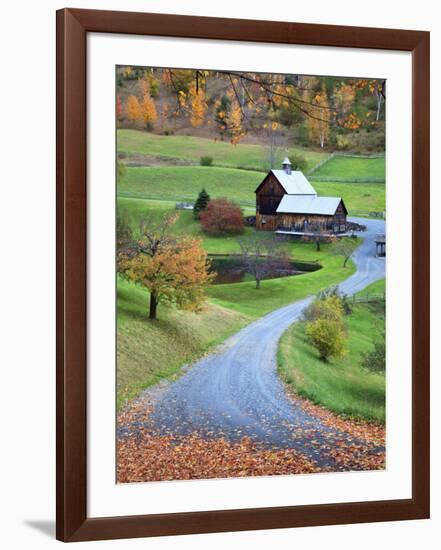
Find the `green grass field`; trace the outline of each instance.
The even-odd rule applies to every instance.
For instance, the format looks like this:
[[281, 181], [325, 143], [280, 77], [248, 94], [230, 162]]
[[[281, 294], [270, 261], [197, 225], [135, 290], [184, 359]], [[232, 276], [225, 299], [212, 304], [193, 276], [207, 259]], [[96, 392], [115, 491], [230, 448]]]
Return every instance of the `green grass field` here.
[[[181, 159], [199, 164], [201, 156], [212, 156], [214, 165], [263, 171], [267, 171], [269, 149], [261, 145], [243, 144], [232, 145], [228, 142], [216, 141], [210, 139], [188, 136], [163, 136], [135, 130], [121, 129], [117, 133], [117, 144], [119, 153], [134, 154], [140, 154], [177, 159]], [[295, 154], [303, 156], [306, 160], [310, 169], [328, 155], [328, 153], [300, 148], [289, 147], [288, 154]], [[280, 163], [288, 151], [280, 150], [277, 155], [277, 162]]]
[[385, 157], [373, 158], [364, 158], [354, 157], [336, 156], [325, 163], [313, 173], [313, 177], [327, 177], [350, 178], [385, 178]]
[[373, 304], [356, 304], [351, 315], [345, 317], [348, 330], [347, 356], [343, 359], [331, 360], [327, 363], [320, 360], [317, 353], [306, 340], [304, 323], [295, 323], [285, 332], [280, 341], [278, 353], [278, 364], [279, 372], [285, 382], [298, 394], [339, 414], [354, 418], [384, 423], [385, 419], [385, 378], [384, 374], [370, 372], [360, 366], [362, 353], [373, 349], [379, 328], [384, 322], [384, 312], [380, 306]]
[[[237, 242], [237, 237], [209, 237], [202, 232], [198, 221], [194, 220], [192, 211], [184, 210], [179, 210], [179, 216], [177, 221], [173, 228], [173, 233], [177, 235], [188, 235], [202, 239], [205, 250], [209, 253], [227, 254], [232, 253], [239, 252], [240, 248]], [[118, 207], [127, 211], [133, 220], [133, 226], [136, 228], [143, 217], [147, 217], [155, 219], [161, 218], [169, 212], [175, 212], [175, 202], [135, 199], [120, 197], [118, 199]], [[246, 231], [251, 232], [252, 228], [247, 228]]]
[[367, 293], [372, 294], [384, 294], [385, 290], [385, 278], [378, 280], [373, 283], [369, 285], [362, 291], [356, 294], [357, 295], [366, 295]]
[[[118, 192], [119, 196], [160, 200], [165, 201], [195, 201], [200, 190], [204, 187], [212, 197], [225, 197], [232, 198], [243, 206], [249, 207], [251, 213], [255, 205], [255, 196], [254, 191], [262, 180], [262, 173], [226, 168], [191, 166], [179, 166], [177, 167], [144, 167], [128, 168], [127, 173], [118, 186]], [[385, 185], [380, 183], [356, 183], [324, 182], [312, 182], [319, 196], [339, 196], [343, 198], [350, 214], [356, 215], [358, 211], [375, 211], [382, 212], [385, 208]]]
[[137, 285], [119, 278], [117, 292], [118, 317], [117, 322], [117, 405], [119, 409], [129, 400], [137, 396], [141, 391], [165, 378], [172, 379], [178, 375], [182, 365], [196, 360], [209, 350], [245, 325], [250, 320], [236, 312], [224, 309], [210, 303], [205, 311], [199, 314], [180, 311], [172, 307], [160, 305], [158, 320], [152, 321], [147, 320], [148, 291]]
[[342, 197], [350, 215], [358, 215], [358, 212], [383, 212], [385, 209], [385, 185], [381, 183], [356, 183], [324, 182], [311, 182], [319, 196], [335, 196]]
[[255, 206], [255, 196], [254, 192], [265, 176], [260, 172], [227, 168], [192, 166], [175, 166], [173, 167], [140, 167], [128, 168], [126, 176], [121, 180], [118, 186], [118, 194], [165, 200], [188, 201], [195, 201], [201, 189], [205, 188], [211, 197], [226, 197], [239, 203]]
[[[209, 237], [202, 232], [199, 222], [193, 218], [193, 211], [179, 210], [179, 217], [172, 230], [177, 235], [188, 235], [202, 239], [205, 250], [212, 254], [227, 254], [240, 252], [237, 236], [221, 237]], [[144, 217], [155, 219], [160, 219], [169, 212], [176, 212], [174, 202], [138, 199], [118, 197], [118, 208], [126, 210], [132, 219], [133, 227], [138, 227], [139, 221]], [[297, 261], [312, 262], [318, 261], [331, 269], [334, 264], [338, 264], [340, 260], [329, 253], [329, 245], [323, 243], [321, 252], [316, 252], [314, 244], [295, 241], [289, 241], [286, 246], [291, 257]], [[245, 232], [252, 232], [253, 228], [246, 228]]]

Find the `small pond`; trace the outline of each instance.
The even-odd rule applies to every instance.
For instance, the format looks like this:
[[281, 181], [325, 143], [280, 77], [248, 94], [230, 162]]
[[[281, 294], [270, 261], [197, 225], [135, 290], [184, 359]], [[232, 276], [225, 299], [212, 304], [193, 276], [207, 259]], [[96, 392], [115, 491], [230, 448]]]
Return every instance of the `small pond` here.
[[[213, 281], [213, 285], [244, 282], [253, 279], [252, 275], [246, 272], [246, 269], [242, 260], [239, 256], [210, 256], [209, 257], [211, 264], [211, 271], [216, 273], [217, 275]], [[322, 267], [317, 263], [298, 262], [294, 261], [289, 263], [288, 267], [282, 270], [275, 268], [262, 279], [271, 279], [289, 276], [300, 275], [307, 272], [316, 271]]]

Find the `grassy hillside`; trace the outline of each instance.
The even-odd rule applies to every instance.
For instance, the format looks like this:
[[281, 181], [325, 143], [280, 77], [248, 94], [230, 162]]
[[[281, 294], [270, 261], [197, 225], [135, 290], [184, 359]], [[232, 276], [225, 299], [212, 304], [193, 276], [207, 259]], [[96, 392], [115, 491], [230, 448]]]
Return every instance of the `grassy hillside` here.
[[357, 295], [361, 295], [363, 296], [367, 294], [383, 294], [385, 291], [385, 279], [383, 278], [369, 285], [362, 291], [356, 294]]
[[337, 196], [343, 198], [350, 215], [359, 215], [360, 210], [365, 215], [371, 211], [378, 212], [383, 212], [385, 209], [385, 185], [381, 183], [358, 183], [324, 182], [311, 182], [319, 196]]
[[354, 307], [352, 315], [345, 317], [348, 329], [348, 355], [343, 359], [331, 360], [327, 363], [320, 360], [316, 351], [306, 341], [304, 323], [295, 323], [283, 335], [279, 344], [278, 357], [279, 372], [286, 383], [300, 395], [339, 414], [384, 423], [385, 419], [385, 374], [370, 372], [360, 366], [362, 352], [372, 351], [380, 322], [384, 317], [384, 312], [377, 305], [359, 304]]
[[[180, 210], [178, 219], [176, 223], [173, 227], [173, 233], [180, 235], [188, 235], [203, 239], [203, 247], [210, 253], [222, 253], [226, 254], [230, 253], [239, 252], [240, 248], [237, 242], [237, 237], [210, 237], [204, 234], [201, 230], [200, 223], [194, 219], [192, 211], [184, 210]], [[140, 219], [144, 217], [161, 218], [168, 212], [175, 211], [175, 202], [137, 199], [118, 197], [118, 208], [125, 209], [132, 218], [134, 227], [137, 227]], [[251, 232], [252, 228], [247, 228], [246, 231]]]
[[[266, 171], [269, 153], [268, 148], [261, 145], [243, 144], [233, 145], [229, 142], [217, 141], [211, 139], [189, 136], [164, 136], [135, 130], [119, 129], [117, 135], [117, 145], [119, 153], [134, 154], [140, 154], [177, 159], [181, 159], [199, 164], [200, 156], [212, 156], [214, 165], [255, 170]], [[288, 154], [300, 154], [307, 160], [309, 169], [326, 157], [328, 153], [300, 148], [289, 147]], [[277, 161], [279, 164], [287, 153], [285, 149], [280, 149], [277, 154]]]
[[192, 166], [174, 166], [172, 167], [144, 167], [128, 168], [127, 173], [118, 186], [118, 193], [165, 200], [195, 201], [200, 190], [204, 187], [212, 198], [219, 197], [226, 197], [242, 204], [255, 206], [255, 196], [254, 192], [265, 176], [260, 172], [227, 168]]
[[385, 178], [385, 157], [373, 158], [364, 158], [354, 157], [336, 156], [325, 163], [313, 173], [314, 177], [319, 177], [358, 178]]
[[199, 314], [179, 311], [171, 307], [160, 306], [159, 317], [156, 321], [148, 321], [147, 316], [148, 292], [141, 287], [120, 279], [118, 283], [117, 303], [118, 307], [117, 332], [117, 404], [119, 409], [128, 400], [138, 395], [141, 391], [165, 378], [172, 378], [177, 375], [183, 364], [191, 362], [202, 356], [205, 352], [237, 331], [249, 321], [246, 317], [230, 310], [226, 310], [212, 304], [208, 305], [207, 310]]
[[[178, 219], [176, 223], [173, 227], [173, 233], [180, 235], [187, 235], [196, 237], [202, 239], [204, 248], [209, 253], [217, 253], [224, 254], [240, 252], [240, 248], [237, 242], [238, 236], [220, 237], [209, 237], [202, 232], [199, 222], [193, 218], [192, 211], [184, 210], [180, 210]], [[175, 211], [174, 202], [127, 198], [123, 197], [118, 197], [118, 208], [126, 210], [132, 218], [134, 227], [137, 227], [140, 219], [146, 216], [154, 218], [161, 218], [168, 212]], [[323, 244], [321, 252], [317, 252], [313, 243], [307, 243], [299, 241], [288, 241], [286, 245], [291, 257], [299, 261], [310, 262], [318, 261], [322, 264], [330, 268], [335, 264], [341, 263], [337, 257], [330, 255], [329, 250], [329, 245]], [[246, 228], [246, 232], [252, 232], [253, 228]], [[348, 269], [341, 273], [345, 275]]]
[[[128, 168], [127, 173], [118, 186], [118, 192], [120, 196], [171, 201], [194, 201], [203, 186], [212, 197], [228, 197], [251, 209], [255, 206], [255, 196], [254, 191], [262, 180], [262, 174], [258, 172], [248, 171], [226, 168], [191, 166], [181, 166], [177, 167], [150, 167]], [[338, 196], [343, 197], [350, 214], [356, 215], [360, 211], [375, 211], [382, 212], [385, 208], [385, 185], [380, 183], [312, 182], [319, 196]]]

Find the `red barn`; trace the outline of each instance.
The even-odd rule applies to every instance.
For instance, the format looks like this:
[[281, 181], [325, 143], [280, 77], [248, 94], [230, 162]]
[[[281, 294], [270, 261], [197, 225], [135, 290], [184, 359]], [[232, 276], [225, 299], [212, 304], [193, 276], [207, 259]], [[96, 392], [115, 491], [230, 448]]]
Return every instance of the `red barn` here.
[[284, 159], [281, 170], [271, 170], [256, 190], [256, 229], [305, 234], [311, 233], [318, 230], [332, 234], [344, 233], [347, 229], [347, 210], [341, 197], [319, 197], [314, 189], [302, 172], [291, 170], [291, 164], [288, 158]]

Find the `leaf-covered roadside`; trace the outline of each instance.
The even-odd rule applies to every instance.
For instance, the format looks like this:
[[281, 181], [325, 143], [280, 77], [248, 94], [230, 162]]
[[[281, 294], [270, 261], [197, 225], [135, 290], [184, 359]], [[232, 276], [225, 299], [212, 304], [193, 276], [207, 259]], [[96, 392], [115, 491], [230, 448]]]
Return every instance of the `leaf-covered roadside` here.
[[187, 436], [156, 435], [149, 425], [149, 416], [152, 410], [136, 404], [119, 415], [119, 431], [125, 434], [117, 439], [117, 483], [156, 481], [201, 479], [314, 473], [320, 471], [311, 461], [292, 450], [276, 449], [269, 450], [260, 448], [248, 438], [233, 443], [224, 438], [206, 439], [194, 434]]
[[148, 420], [153, 407], [146, 407], [145, 401], [139, 400], [123, 411], [118, 418], [117, 467], [117, 479], [118, 483], [259, 476], [305, 474], [332, 471], [373, 470], [383, 469], [385, 458], [383, 450], [373, 452], [373, 447], [381, 445], [383, 435], [374, 426], [343, 420], [321, 408], [300, 400], [303, 407], [312, 407], [311, 411], [325, 421], [327, 425], [338, 431], [343, 430], [352, 437], [335, 441], [333, 436], [328, 443], [324, 440], [318, 441], [312, 431], [309, 435], [310, 439], [309, 448], [319, 454], [324, 452], [334, 459], [336, 466], [332, 468], [320, 468], [309, 458], [292, 449], [274, 448], [270, 449], [259, 446], [249, 438], [245, 437], [238, 441], [232, 442], [223, 437], [205, 438], [196, 433], [186, 436], [156, 434]]
[[349, 435], [351, 439], [333, 441], [332, 445], [321, 445], [322, 450], [332, 457], [336, 463], [336, 471], [368, 471], [385, 469], [386, 454], [384, 450], [371, 451], [376, 448], [385, 449], [386, 439], [386, 431], [384, 426], [376, 423], [359, 420], [348, 419], [338, 415], [321, 406], [299, 396], [287, 388], [287, 393], [295, 406], [320, 419], [322, 423], [335, 430]]
[[146, 432], [137, 437], [122, 439], [118, 442], [118, 475], [117, 479], [119, 483], [155, 481], [201, 479], [311, 473], [319, 471], [310, 461], [291, 450], [258, 450], [250, 439], [244, 438], [239, 442], [231, 443], [224, 439], [206, 440], [195, 435], [178, 438], [170, 436], [154, 436]]
[[332, 428], [337, 429], [350, 435], [355, 438], [365, 441], [370, 444], [377, 446], [385, 446], [386, 438], [386, 431], [384, 426], [374, 422], [370, 422], [363, 420], [357, 420], [345, 418], [330, 411], [323, 406], [315, 404], [308, 400], [301, 397], [294, 393], [291, 389], [287, 389], [287, 393], [295, 406], [299, 407], [318, 418], [320, 418], [323, 423]]

